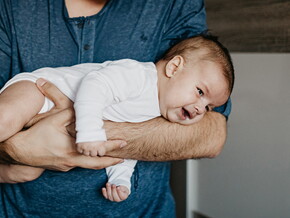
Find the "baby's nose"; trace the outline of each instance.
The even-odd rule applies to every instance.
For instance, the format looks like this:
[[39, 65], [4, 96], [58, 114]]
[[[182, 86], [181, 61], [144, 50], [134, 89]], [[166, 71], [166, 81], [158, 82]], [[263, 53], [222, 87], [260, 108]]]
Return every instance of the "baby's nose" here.
[[196, 113], [199, 114], [204, 114], [206, 111], [206, 105], [202, 103], [198, 104], [195, 106]]

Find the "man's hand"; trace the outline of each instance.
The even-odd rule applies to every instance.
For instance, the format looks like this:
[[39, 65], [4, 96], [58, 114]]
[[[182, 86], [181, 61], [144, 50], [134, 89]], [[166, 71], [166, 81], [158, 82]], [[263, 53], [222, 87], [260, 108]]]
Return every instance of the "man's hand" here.
[[[78, 167], [94, 169], [101, 169], [122, 162], [123, 159], [107, 157], [90, 157], [80, 154], [76, 151], [75, 140], [67, 131], [66, 127], [72, 122], [74, 121], [73, 109], [66, 109], [40, 121], [27, 130], [19, 133], [8, 139], [4, 145], [7, 146], [6, 151], [17, 163], [21, 163], [26, 165], [61, 171], [67, 171], [75, 167]], [[107, 149], [111, 151], [120, 147], [120, 145], [124, 142], [120, 140], [116, 140], [112, 141], [108, 141], [106, 144]]]
[[51, 83], [41, 78], [36, 81], [36, 84], [39, 90], [48, 98], [54, 103], [54, 107], [49, 111], [45, 113], [39, 114], [38, 114], [31, 119], [25, 126], [25, 127], [29, 127], [36, 123], [42, 119], [49, 116], [68, 108], [73, 108], [73, 102], [68, 98], [58, 89]]
[[[52, 110], [44, 114], [36, 115], [28, 125], [34, 125], [28, 129], [17, 134], [2, 143], [0, 153], [2, 154], [1, 161], [3, 163], [21, 164], [48, 169], [63, 171], [67, 171], [75, 167], [78, 167], [94, 169], [101, 169], [122, 162], [123, 159], [107, 157], [88, 157], [78, 153], [76, 150], [75, 139], [72, 135], [74, 135], [74, 112], [72, 106], [72, 102], [52, 84], [40, 78], [37, 82], [37, 86], [43, 94], [54, 102], [55, 106]], [[109, 152], [124, 146], [125, 142], [120, 140], [113, 140], [105, 143], [106, 149]]]

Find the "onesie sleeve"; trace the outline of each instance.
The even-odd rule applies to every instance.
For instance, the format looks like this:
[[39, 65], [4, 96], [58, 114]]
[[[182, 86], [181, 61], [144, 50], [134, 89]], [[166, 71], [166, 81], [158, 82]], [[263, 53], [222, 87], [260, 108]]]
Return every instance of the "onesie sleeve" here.
[[11, 25], [9, 24], [8, 13], [8, 7], [6, 1], [0, 1], [0, 88], [2, 88], [6, 82], [7, 82], [10, 77], [11, 73], [11, 29], [10, 31]]
[[76, 138], [77, 138], [76, 142], [105, 141], [106, 137], [105, 130], [102, 129], [103, 123], [103, 112], [105, 108], [113, 104], [119, 103], [135, 96], [138, 96], [142, 87], [143, 76], [145, 75], [142, 68], [137, 62], [133, 61], [124, 60], [122, 61], [116, 61], [99, 70], [91, 72], [84, 77], [77, 92], [74, 106], [76, 117], [76, 129], [77, 133]]

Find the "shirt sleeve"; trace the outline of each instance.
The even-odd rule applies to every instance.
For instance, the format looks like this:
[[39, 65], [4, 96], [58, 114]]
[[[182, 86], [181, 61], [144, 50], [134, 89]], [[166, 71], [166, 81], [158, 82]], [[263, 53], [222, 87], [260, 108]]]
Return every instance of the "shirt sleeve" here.
[[164, 32], [159, 50], [158, 58], [160, 58], [164, 53], [168, 49], [180, 41], [189, 37], [200, 34], [207, 31], [206, 16], [205, 8], [203, 0], [177, 0], [172, 3], [171, 10], [168, 14], [168, 18], [166, 24], [164, 28]]
[[228, 118], [230, 114], [232, 106], [231, 99], [229, 98], [227, 102], [223, 105], [219, 107], [215, 108], [214, 107], [214, 111], [218, 112], [224, 115], [228, 121]]
[[74, 106], [76, 117], [76, 129], [77, 133], [76, 138], [77, 138], [76, 142], [105, 141], [106, 137], [105, 130], [102, 129], [103, 123], [103, 111], [107, 106], [124, 101], [129, 98], [139, 95], [142, 88], [142, 75], [145, 75], [137, 62], [131, 61], [118, 61], [120, 62], [115, 62], [97, 71], [91, 72], [84, 77], [77, 92]]
[[0, 1], [0, 88], [2, 88], [6, 82], [7, 82], [10, 77], [11, 71], [11, 29], [10, 31], [11, 25], [9, 24], [8, 7], [6, 3], [5, 2], [7, 1]]

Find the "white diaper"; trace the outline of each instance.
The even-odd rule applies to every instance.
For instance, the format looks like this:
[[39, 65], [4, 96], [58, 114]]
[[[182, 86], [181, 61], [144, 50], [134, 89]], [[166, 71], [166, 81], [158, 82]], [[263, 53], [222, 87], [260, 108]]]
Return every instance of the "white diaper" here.
[[[7, 88], [13, 84], [20, 81], [30, 81], [34, 83], [36, 83], [36, 80], [40, 77], [35, 76], [34, 74], [28, 73], [20, 73], [22, 74], [18, 74], [7, 82], [4, 86], [0, 91], [0, 94]], [[43, 106], [39, 112], [40, 113], [44, 113], [50, 110], [54, 105], [54, 103], [52, 101], [45, 97], [45, 100]]]

